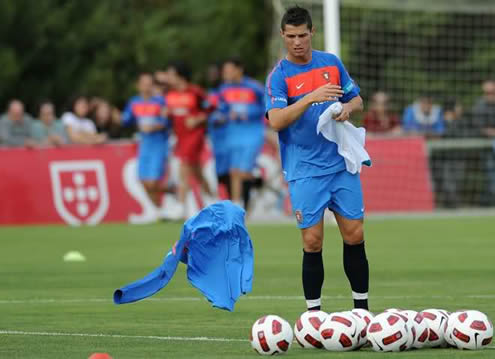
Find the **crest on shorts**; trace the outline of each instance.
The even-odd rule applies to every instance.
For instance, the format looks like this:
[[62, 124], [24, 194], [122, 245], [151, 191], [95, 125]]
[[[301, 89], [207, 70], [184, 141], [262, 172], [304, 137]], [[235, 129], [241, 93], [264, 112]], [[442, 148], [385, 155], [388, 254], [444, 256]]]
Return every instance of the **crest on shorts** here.
[[90, 224], [94, 225], [100, 222], [106, 214], [109, 207], [109, 197], [105, 169], [103, 162], [99, 160], [84, 160], [80, 161], [54, 161], [50, 163], [50, 172], [54, 205], [59, 215], [64, 219], [66, 223], [73, 225]]
[[324, 79], [328, 82], [330, 81], [330, 75], [328, 71], [324, 71], [321, 73]]
[[300, 210], [296, 210], [295, 213], [295, 215], [297, 222], [301, 224], [303, 222], [303, 218], [302, 211]]

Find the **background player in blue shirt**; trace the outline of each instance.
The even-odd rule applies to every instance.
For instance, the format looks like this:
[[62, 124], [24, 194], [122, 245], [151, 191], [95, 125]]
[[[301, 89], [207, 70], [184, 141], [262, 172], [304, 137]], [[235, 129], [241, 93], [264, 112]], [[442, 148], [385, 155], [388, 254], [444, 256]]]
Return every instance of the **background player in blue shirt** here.
[[164, 117], [165, 107], [163, 96], [153, 96], [153, 76], [149, 73], [142, 73], [139, 77], [137, 85], [139, 95], [132, 97], [127, 104], [122, 115], [122, 122], [124, 126], [136, 124], [138, 128], [140, 140], [138, 158], [138, 176], [144, 187], [149, 197], [158, 209], [161, 204], [161, 193], [167, 189], [162, 187], [161, 181], [165, 174], [168, 152], [168, 123], [166, 117]]
[[229, 172], [230, 170], [230, 163], [231, 153], [229, 145], [230, 143], [229, 134], [228, 117], [226, 113], [222, 111], [221, 105], [219, 102], [219, 98], [218, 89], [212, 89], [208, 91], [208, 102], [210, 107], [215, 108], [208, 116], [208, 132], [212, 145], [215, 162], [215, 166], [218, 183], [224, 185], [230, 199], [231, 186]]
[[353, 175], [346, 171], [344, 159], [338, 154], [336, 144], [325, 139], [321, 134], [317, 135], [316, 128], [319, 117], [327, 107], [337, 100], [343, 103], [343, 110], [335, 121], [347, 121], [352, 113], [364, 110], [358, 87], [351, 78], [337, 56], [312, 49], [312, 38], [314, 34], [311, 17], [307, 10], [296, 6], [288, 9], [281, 20], [281, 34], [288, 52], [287, 57], [279, 62], [267, 78], [265, 103], [270, 125], [279, 133], [280, 151], [285, 178], [288, 182], [292, 207], [302, 234], [304, 255], [302, 276], [304, 292], [308, 309], [320, 309], [324, 270], [322, 256], [323, 232], [323, 215], [326, 207], [334, 212], [343, 240], [343, 255], [344, 269], [350, 283], [355, 307], [367, 309], [369, 274], [368, 264], [364, 246], [363, 225], [364, 208], [359, 174]]
[[249, 187], [252, 177], [252, 172], [256, 165], [256, 160], [262, 149], [264, 142], [264, 88], [260, 83], [244, 75], [244, 68], [239, 59], [232, 58], [224, 62], [222, 69], [222, 76], [224, 83], [219, 89], [220, 103], [229, 118], [228, 133], [229, 138], [230, 160], [231, 194], [232, 199], [235, 203], [240, 204], [243, 190], [243, 182]]

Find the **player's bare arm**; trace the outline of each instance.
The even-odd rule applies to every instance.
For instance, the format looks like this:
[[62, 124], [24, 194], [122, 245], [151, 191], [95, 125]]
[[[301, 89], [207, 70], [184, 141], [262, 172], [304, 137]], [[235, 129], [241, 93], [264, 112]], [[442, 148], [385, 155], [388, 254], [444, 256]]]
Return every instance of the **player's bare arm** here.
[[352, 98], [348, 103], [344, 103], [343, 106], [342, 112], [335, 119], [335, 121], [342, 122], [349, 120], [352, 113], [357, 112], [362, 112], [364, 108], [362, 98], [359, 96]]
[[299, 118], [303, 113], [311, 104], [320, 102], [331, 101], [335, 101], [343, 95], [343, 91], [339, 85], [330, 84], [326, 84], [308, 94], [293, 104], [282, 109], [273, 109], [268, 112], [270, 126], [276, 131], [280, 131], [286, 128], [299, 119]]

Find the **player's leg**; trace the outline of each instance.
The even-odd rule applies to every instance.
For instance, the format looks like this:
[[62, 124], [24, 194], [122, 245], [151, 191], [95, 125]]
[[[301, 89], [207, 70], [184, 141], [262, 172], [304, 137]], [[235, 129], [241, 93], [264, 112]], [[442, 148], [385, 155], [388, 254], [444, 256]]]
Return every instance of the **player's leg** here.
[[160, 178], [160, 174], [155, 173], [157, 172], [156, 163], [157, 157], [152, 148], [146, 143], [141, 143], [139, 148], [138, 159], [138, 177], [144, 188], [149, 198], [158, 210], [159, 205], [157, 205], [158, 201], [156, 193], [156, 180]]
[[311, 227], [301, 229], [303, 248], [302, 279], [305, 299], [308, 310], [321, 310], [321, 293], [324, 280], [324, 270], [322, 254], [323, 238], [323, 217], [317, 224]]
[[211, 197], [215, 196], [214, 195], [207, 180], [203, 173], [201, 165], [198, 162], [191, 167], [193, 174], [200, 184], [202, 189], [204, 193]]
[[351, 286], [353, 299], [355, 308], [359, 308], [368, 309], [369, 272], [369, 267], [365, 249], [365, 245], [363, 229], [363, 220], [350, 220], [336, 213], [334, 213], [343, 239], [343, 258], [344, 270]]
[[217, 175], [218, 181], [219, 184], [223, 185], [227, 193], [227, 198], [231, 199], [231, 181], [229, 173], [227, 171], [227, 173], [219, 175]]
[[156, 181], [150, 180], [141, 180], [141, 182], [148, 196], [154, 205], [158, 208], [160, 204], [159, 201], [159, 192], [156, 191], [157, 188]]
[[246, 143], [238, 146], [234, 152], [235, 157], [233, 158], [232, 165], [233, 171], [231, 172], [232, 176], [232, 186], [233, 196], [232, 194], [233, 201], [239, 203], [244, 199], [244, 208], [248, 210], [249, 199], [252, 186], [251, 181], [253, 177], [252, 172], [256, 165], [256, 161], [262, 147], [262, 141], [258, 143]]
[[239, 204], [241, 203], [242, 193], [242, 184], [243, 180], [242, 173], [238, 169], [232, 168], [230, 172], [231, 185], [232, 195], [232, 201], [235, 203]]
[[181, 217], [185, 215], [186, 200], [186, 196], [190, 189], [189, 179], [193, 172], [190, 164], [185, 161], [181, 159], [179, 167], [179, 177], [180, 181], [177, 188], [177, 199], [181, 207], [177, 209], [180, 213]]
[[359, 175], [353, 175], [346, 171], [342, 171], [336, 175], [332, 185], [332, 201], [329, 207], [334, 213], [336, 218], [343, 241], [343, 263], [345, 272], [350, 284], [355, 307], [358, 308], [368, 309], [369, 271], [369, 267], [365, 249], [363, 224], [364, 208], [361, 186]]
[[313, 178], [305, 178], [289, 182], [289, 189], [291, 202], [302, 236], [303, 251], [302, 272], [302, 280], [304, 293], [306, 300], [307, 309], [320, 309], [321, 305], [321, 294], [324, 277], [324, 271], [322, 255], [323, 235], [323, 215], [330, 199], [329, 180], [332, 176], [324, 176]]

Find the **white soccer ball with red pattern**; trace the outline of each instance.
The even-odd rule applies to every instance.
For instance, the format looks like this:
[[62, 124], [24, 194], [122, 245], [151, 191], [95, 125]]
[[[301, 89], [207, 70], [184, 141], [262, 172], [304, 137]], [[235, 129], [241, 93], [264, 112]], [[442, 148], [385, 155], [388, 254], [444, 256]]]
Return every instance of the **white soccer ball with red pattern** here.
[[444, 335], [445, 329], [449, 316], [448, 312], [444, 310], [440, 309], [426, 309], [421, 312], [421, 314], [426, 321], [428, 325], [429, 329], [429, 334], [428, 343], [430, 347], [447, 347], [447, 343]]
[[356, 317], [356, 321], [358, 328], [358, 341], [357, 348], [361, 348], [367, 344], [367, 327], [374, 317], [372, 313], [364, 309], [354, 309], [350, 312]]
[[413, 348], [420, 349], [428, 345], [429, 331], [429, 327], [427, 322], [424, 318], [421, 313], [411, 310], [404, 310], [400, 312], [406, 316], [413, 326], [415, 334], [415, 337], [412, 346]]
[[293, 339], [293, 332], [289, 323], [280, 317], [275, 315], [267, 315], [257, 320], [252, 327], [250, 341], [254, 350], [261, 355], [285, 354], [290, 349]]
[[328, 316], [328, 314], [322, 311], [307, 311], [300, 316], [296, 323], [294, 327], [294, 334], [297, 341], [303, 348], [315, 348], [319, 349], [323, 348], [319, 331], [321, 325], [325, 320]]
[[355, 349], [357, 347], [359, 335], [355, 317], [351, 312], [337, 312], [329, 314], [325, 321], [320, 325], [320, 334], [322, 343], [325, 349], [332, 351], [347, 351]]
[[369, 325], [367, 331], [367, 337], [374, 351], [381, 352], [397, 352], [407, 350], [407, 347], [410, 340], [410, 335], [408, 326], [402, 316], [399, 315], [394, 312], [384, 312], [374, 317], [374, 318]]
[[455, 346], [460, 349], [467, 349], [474, 350], [481, 349], [492, 342], [493, 334], [493, 325], [489, 319], [484, 313], [474, 310], [468, 310], [457, 312], [451, 314], [447, 323], [445, 333], [445, 337], [448, 343]]

